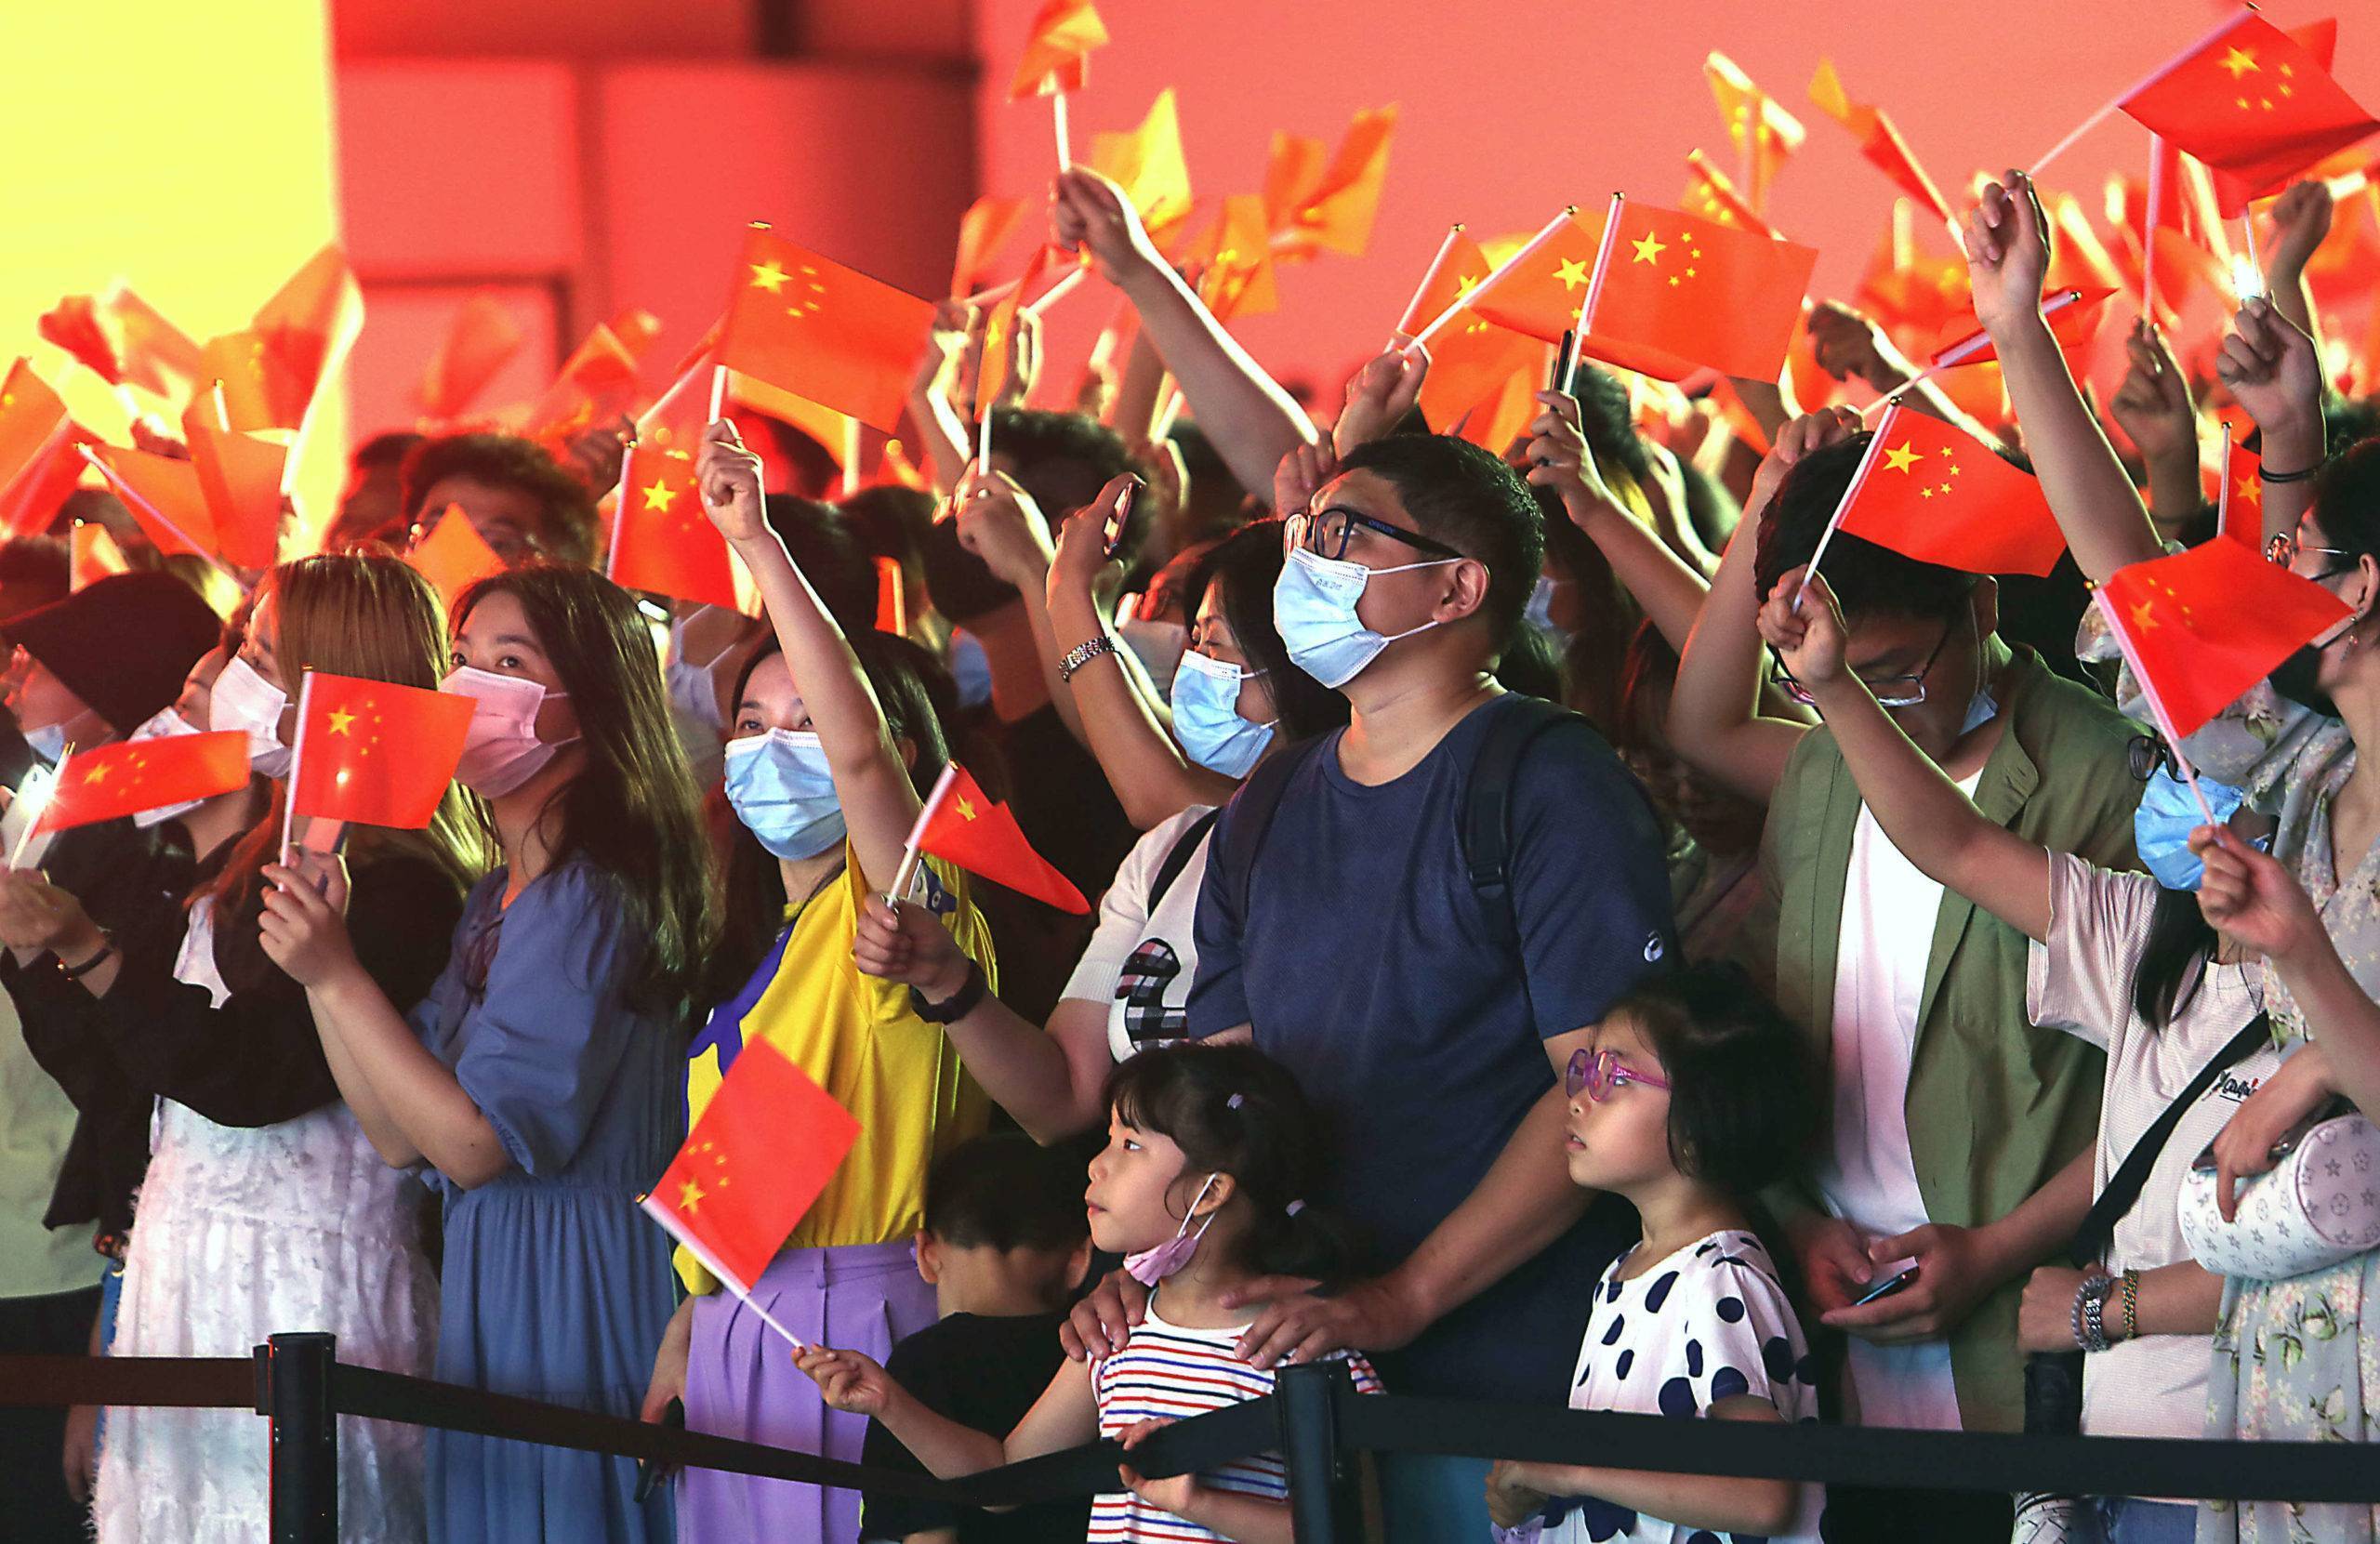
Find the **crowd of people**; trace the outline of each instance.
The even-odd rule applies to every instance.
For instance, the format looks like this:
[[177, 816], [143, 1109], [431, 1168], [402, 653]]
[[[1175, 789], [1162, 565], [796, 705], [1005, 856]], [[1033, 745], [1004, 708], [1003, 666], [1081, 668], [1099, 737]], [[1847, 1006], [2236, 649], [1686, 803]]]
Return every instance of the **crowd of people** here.
[[[2054, 226], [2021, 173], [1987, 187], [1960, 233], [2010, 411], [1987, 426], [1922, 382], [1902, 401], [1965, 422], [2038, 478], [2071, 555], [2047, 581], [1966, 574], [1830, 528], [1871, 438], [1857, 414], [1736, 380], [1743, 421], [1581, 363], [1509, 446], [1481, 447], [1419, 414], [1428, 350], [1390, 348], [1317, 416], [1237, 347], [1104, 178], [1068, 170], [1052, 193], [1053, 235], [1121, 295], [1137, 338], [1062, 412], [1029, 320], [988, 346], [983, 308], [941, 308], [909, 402], [930, 483], [842, 494], [826, 448], [751, 410], [712, 423], [695, 461], [702, 508], [760, 596], [760, 616], [628, 593], [603, 575], [603, 518], [619, 451], [473, 431], [370, 440], [320, 548], [216, 596], [94, 490], [60, 517], [108, 523], [137, 566], [72, 589], [60, 540], [0, 546], [0, 633], [12, 646], [0, 781], [110, 742], [235, 729], [248, 737], [245, 787], [64, 834], [40, 865], [0, 873], [0, 1351], [237, 1356], [273, 1331], [330, 1330], [348, 1362], [944, 1477], [1115, 1437], [1126, 1457], [1107, 1493], [1001, 1514], [342, 1417], [341, 1537], [382, 1544], [1289, 1539], [1278, 1457], [1170, 1479], [1138, 1473], [1130, 1452], [1165, 1423], [1269, 1392], [1280, 1366], [1343, 1358], [1358, 1389], [1739, 1421], [2016, 1432], [2029, 1419], [2028, 1363], [2079, 1356], [2083, 1433], [2365, 1442], [2380, 1425], [2373, 1253], [2262, 1281], [2202, 1265], [2177, 1219], [2202, 1151], [2226, 1216], [2307, 1119], [2380, 1099], [2380, 784], [2357, 773], [2362, 733], [2380, 723], [2380, 414], [2326, 383], [2305, 271], [2331, 219], [2320, 183], [2283, 199], [2267, 283], [2194, 373], [2155, 325], [2135, 325], [2112, 441], [2042, 311]], [[1892, 1490], [1395, 1453], [1366, 1476], [1388, 1540], [2073, 1539], [2370, 1542], [2380, 1508], [2142, 1497], [2009, 1498], [1939, 1473]], [[2350, 614], [2188, 740], [2188, 762], [2227, 824], [2209, 826], [2087, 595], [2120, 568], [2215, 535], [2198, 472], [2222, 414], [2254, 421], [2266, 556], [2334, 594]], [[265, 1537], [265, 1444], [237, 1411], [2, 1411], [11, 1538], [222, 1543]], [[861, 1134], [751, 1290], [731, 1289], [637, 1207], [746, 1049], [765, 1040], [853, 1115]], [[284, 847], [295, 701], [309, 670], [462, 693], [476, 704], [455, 785], [425, 830], [350, 829], [338, 854]], [[1097, 907], [1081, 920], [932, 857], [893, 895], [922, 801], [956, 759]], [[403, 553], [451, 504], [505, 562], [446, 606]], [[1828, 370], [1892, 390], [1911, 371], [1872, 320], [1830, 301], [1807, 323]], [[1012, 350], [984, 461], [967, 422], [987, 347]], [[1157, 432], [1165, 379], [1188, 412]]]

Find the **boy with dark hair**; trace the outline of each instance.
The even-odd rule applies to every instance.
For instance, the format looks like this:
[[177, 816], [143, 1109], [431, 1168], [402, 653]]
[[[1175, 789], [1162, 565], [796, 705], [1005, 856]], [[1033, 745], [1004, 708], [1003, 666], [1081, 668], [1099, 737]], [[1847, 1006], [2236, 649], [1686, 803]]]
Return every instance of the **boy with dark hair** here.
[[402, 470], [402, 502], [406, 519], [419, 528], [430, 524], [449, 504], [459, 505], [482, 537], [508, 563], [533, 555], [580, 565], [592, 563], [597, 549], [596, 501], [584, 483], [535, 441], [496, 433], [468, 433], [427, 439], [407, 452]]
[[[1057, 1336], [1064, 1306], [1088, 1266], [1090, 1247], [1082, 1168], [1069, 1148], [1042, 1149], [1019, 1132], [978, 1136], [938, 1159], [929, 1173], [924, 1225], [916, 1243], [919, 1273], [936, 1291], [940, 1323], [898, 1342], [886, 1363], [887, 1371], [934, 1412], [975, 1429], [1004, 1437], [1046, 1389], [1062, 1357]], [[906, 1540], [929, 1534], [962, 1544], [1033, 1544], [1084, 1536], [1089, 1498], [1045, 1503], [1002, 1513], [872, 1496], [866, 1500], [861, 1538]], [[871, 1421], [861, 1458], [867, 1465], [926, 1472], [895, 1438]]]

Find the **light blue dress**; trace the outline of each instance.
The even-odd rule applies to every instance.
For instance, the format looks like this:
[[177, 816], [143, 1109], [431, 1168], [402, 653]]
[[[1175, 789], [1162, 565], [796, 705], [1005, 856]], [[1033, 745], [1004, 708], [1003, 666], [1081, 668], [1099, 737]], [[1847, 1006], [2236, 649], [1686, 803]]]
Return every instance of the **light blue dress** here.
[[[682, 1025], [671, 1016], [630, 1009], [621, 992], [630, 951], [619, 933], [616, 880], [581, 862], [542, 875], [504, 907], [505, 870], [492, 872], [470, 893], [448, 966], [409, 1021], [427, 1048], [450, 1068], [497, 1133], [513, 1166], [495, 1181], [468, 1192], [433, 1171], [427, 1178], [443, 1200], [444, 1241], [438, 1379], [633, 1419], [674, 1301], [668, 1237], [635, 1207], [682, 1141]], [[667, 1491], [636, 1506], [634, 1465], [625, 1458], [433, 1431], [430, 1449], [431, 1544], [667, 1544], [673, 1533]]]

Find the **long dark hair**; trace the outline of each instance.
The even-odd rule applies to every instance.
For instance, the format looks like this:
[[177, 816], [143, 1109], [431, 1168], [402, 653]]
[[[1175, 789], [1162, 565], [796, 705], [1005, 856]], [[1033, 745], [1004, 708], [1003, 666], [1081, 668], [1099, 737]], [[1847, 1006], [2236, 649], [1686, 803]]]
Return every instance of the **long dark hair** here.
[[[712, 1005], [732, 999], [763, 961], [784, 924], [783, 913], [788, 902], [780, 864], [726, 806], [722, 790], [712, 804], [712, 819], [724, 850], [723, 899], [719, 942], [705, 975], [702, 1001]], [[846, 639], [868, 680], [892, 737], [914, 746], [909, 777], [921, 796], [932, 785], [949, 759], [945, 732], [927, 681], [932, 656], [908, 640], [878, 632], [850, 634]], [[727, 706], [730, 726], [758, 665], [782, 652], [773, 633], [740, 670]], [[892, 876], [870, 877], [889, 883]]]
[[[1183, 1151], [1185, 1177], [1227, 1173], [1250, 1206], [1250, 1223], [1237, 1241], [1235, 1264], [1256, 1273], [1309, 1277], [1329, 1284], [1344, 1279], [1360, 1262], [1355, 1237], [1344, 1222], [1304, 1203], [1325, 1177], [1322, 1121], [1286, 1068], [1249, 1045], [1183, 1043], [1144, 1050], [1117, 1065], [1108, 1078], [1104, 1096], [1117, 1119], [1137, 1130], [1165, 1135]], [[1194, 1203], [1195, 1185], [1183, 1194], [1183, 1216]]]
[[627, 996], [638, 1008], [680, 1012], [691, 1002], [717, 931], [707, 844], [704, 838], [697, 789], [669, 719], [654, 638], [631, 596], [608, 579], [586, 568], [537, 561], [482, 580], [461, 596], [454, 621], [457, 632], [482, 600], [499, 592], [517, 599], [575, 710], [586, 749], [585, 769], [553, 796], [561, 804], [562, 826], [551, 853], [554, 865], [581, 858], [614, 879], [623, 937], [634, 952]]
[[1348, 723], [1351, 706], [1343, 696], [1321, 684], [1292, 665], [1272, 613], [1273, 591], [1285, 561], [1282, 520], [1270, 518], [1252, 521], [1215, 543], [1197, 561], [1184, 591], [1185, 616], [1194, 620], [1210, 586], [1223, 581], [1222, 612], [1250, 667], [1263, 670], [1278, 719], [1280, 742], [1301, 740]]
[[2135, 966], [2131, 988], [2132, 1007], [2145, 1023], [2155, 1029], [2166, 1028], [2188, 1006], [2202, 983], [2206, 964], [2214, 958], [2220, 940], [2201, 911], [2195, 892], [2158, 887], [2148, 934]]

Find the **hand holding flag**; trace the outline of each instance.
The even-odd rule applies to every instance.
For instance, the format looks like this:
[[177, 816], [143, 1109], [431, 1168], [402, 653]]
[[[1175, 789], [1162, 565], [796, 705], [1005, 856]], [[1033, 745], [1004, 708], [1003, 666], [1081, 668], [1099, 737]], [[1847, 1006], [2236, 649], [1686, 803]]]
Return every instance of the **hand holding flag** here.
[[2066, 548], [2065, 539], [2036, 481], [1955, 427], [1895, 404], [1887, 408], [1810, 562], [1815, 571], [1837, 529], [1918, 561], [1980, 574], [2048, 574]]
[[907, 842], [905, 855], [889, 892], [894, 901], [905, 898], [921, 855], [936, 856], [1006, 887], [1078, 916], [1088, 913], [1090, 904], [1076, 886], [1033, 850], [1008, 807], [989, 798], [965, 770], [953, 761], [945, 767], [921, 808]]

